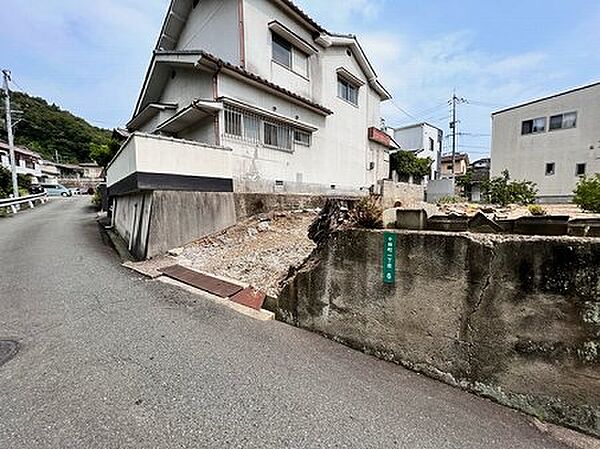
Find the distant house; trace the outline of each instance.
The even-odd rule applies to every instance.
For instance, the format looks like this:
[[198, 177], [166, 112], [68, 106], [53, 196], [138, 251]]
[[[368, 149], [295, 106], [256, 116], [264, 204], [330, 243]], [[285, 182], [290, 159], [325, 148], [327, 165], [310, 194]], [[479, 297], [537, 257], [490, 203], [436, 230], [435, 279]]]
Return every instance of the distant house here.
[[464, 195], [474, 202], [478, 202], [482, 201], [482, 195], [483, 191], [482, 187], [485, 182], [489, 181], [490, 177], [491, 158], [482, 158], [472, 163], [469, 167], [470, 177], [469, 184], [466, 188]]
[[82, 163], [78, 165], [83, 171], [83, 178], [94, 180], [101, 179], [104, 169], [96, 163]]
[[433, 162], [429, 179], [439, 179], [441, 171], [440, 163], [442, 151], [443, 139], [443, 131], [436, 127], [427, 123], [419, 123], [413, 125], [396, 128], [392, 130], [395, 141], [399, 144], [403, 151], [411, 151], [420, 158], [430, 158]]
[[60, 171], [56, 164], [50, 161], [42, 160], [41, 163], [41, 169], [42, 175], [40, 179], [40, 183], [47, 184], [58, 184], [60, 176]]
[[84, 169], [78, 165], [73, 164], [54, 163], [59, 172], [59, 178], [60, 182], [71, 181], [80, 181], [84, 174]]
[[[380, 104], [392, 97], [379, 81], [373, 66], [355, 36], [329, 33], [290, 1], [258, 0], [189, 1], [173, 0], [170, 5], [132, 118], [120, 135], [131, 133], [123, 149], [107, 168], [109, 190], [120, 194], [140, 192], [142, 184], [131, 180], [143, 178], [143, 188], [191, 190], [272, 192], [276, 190], [299, 193], [366, 190], [389, 176], [389, 150], [394, 143], [376, 133], [381, 123]], [[164, 164], [163, 158], [150, 149], [161, 145], [172, 150], [171, 165]], [[199, 145], [208, 151], [202, 159], [194, 160], [192, 149]], [[129, 160], [138, 160], [142, 166], [124, 167]], [[148, 155], [140, 159], [131, 153]]]
[[566, 202], [572, 199], [575, 187], [581, 176], [600, 172], [600, 83], [595, 83], [492, 113], [492, 141], [491, 166], [492, 176], [499, 176], [504, 170], [508, 170], [512, 179], [532, 181], [537, 184], [539, 199], [543, 202]]
[[[39, 154], [22, 147], [15, 147], [14, 152], [15, 153], [16, 169], [17, 173], [23, 175], [30, 176], [34, 182], [38, 182], [42, 176], [41, 163], [42, 158]], [[10, 170], [11, 168], [10, 153], [10, 149], [7, 143], [3, 142], [0, 142], [0, 164]]]
[[441, 178], [448, 178], [462, 176], [466, 174], [470, 164], [468, 154], [464, 153], [457, 153], [455, 156], [455, 162], [456, 164], [453, 168], [453, 157], [451, 154], [442, 156], [440, 163], [441, 167]]

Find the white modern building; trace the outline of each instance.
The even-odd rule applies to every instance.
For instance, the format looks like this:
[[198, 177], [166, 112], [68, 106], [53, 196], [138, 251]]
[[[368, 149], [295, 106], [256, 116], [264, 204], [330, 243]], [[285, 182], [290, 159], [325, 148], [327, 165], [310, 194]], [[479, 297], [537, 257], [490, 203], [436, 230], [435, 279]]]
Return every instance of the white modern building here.
[[431, 170], [430, 180], [439, 179], [440, 173], [440, 162], [443, 144], [443, 131], [440, 129], [428, 123], [425, 122], [393, 129], [394, 140], [399, 144], [403, 151], [410, 151], [416, 154], [420, 158], [430, 158], [433, 162]]
[[329, 33], [289, 0], [172, 0], [132, 117], [127, 127], [131, 135], [106, 171], [110, 196], [123, 195], [151, 189], [205, 191], [265, 192], [281, 191], [298, 193], [367, 190], [389, 175], [389, 149], [395, 147], [391, 138], [379, 130], [381, 101], [391, 99], [355, 36]]
[[595, 83], [496, 112], [492, 114], [492, 141], [491, 166], [492, 176], [499, 176], [504, 170], [508, 170], [512, 179], [533, 181], [537, 184], [540, 202], [569, 202], [572, 198], [575, 187], [581, 176], [600, 172], [600, 83]]

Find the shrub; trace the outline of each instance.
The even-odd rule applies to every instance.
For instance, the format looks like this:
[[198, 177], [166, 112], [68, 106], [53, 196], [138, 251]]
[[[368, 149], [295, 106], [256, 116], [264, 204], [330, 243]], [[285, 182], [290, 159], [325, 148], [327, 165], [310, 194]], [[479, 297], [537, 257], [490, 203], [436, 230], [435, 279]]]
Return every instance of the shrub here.
[[536, 216], [542, 216], [546, 215], [546, 211], [542, 206], [535, 204], [531, 204], [533, 205], [529, 205], [528, 210], [531, 215]]
[[92, 204], [99, 210], [101, 209], [102, 201], [101, 195], [99, 190], [96, 190], [93, 194], [91, 201]]
[[517, 204], [526, 205], [534, 203], [537, 193], [537, 188], [536, 184], [530, 181], [510, 181], [510, 177], [509, 173], [506, 169], [501, 176], [493, 178], [483, 185], [483, 189], [486, 193], [487, 198], [490, 203], [505, 206], [509, 204]]
[[368, 229], [379, 229], [383, 228], [383, 210], [374, 197], [365, 197], [358, 202], [352, 212], [352, 221], [356, 226]]
[[600, 213], [600, 172], [591, 177], [583, 177], [579, 182], [574, 192], [575, 194], [574, 203], [586, 211], [596, 213]]
[[12, 180], [10, 171], [4, 167], [0, 165], [0, 198], [5, 198], [9, 197], [10, 193], [12, 193]]
[[453, 195], [449, 195], [451, 196], [446, 196], [441, 198], [438, 200], [438, 204], [442, 205], [453, 204], [457, 204], [462, 203], [466, 201], [465, 199], [459, 196]]

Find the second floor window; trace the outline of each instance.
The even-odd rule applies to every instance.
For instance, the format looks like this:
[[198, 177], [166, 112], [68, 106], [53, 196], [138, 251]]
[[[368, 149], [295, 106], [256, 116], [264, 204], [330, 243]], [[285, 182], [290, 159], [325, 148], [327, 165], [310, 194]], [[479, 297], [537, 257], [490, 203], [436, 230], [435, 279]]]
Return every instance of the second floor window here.
[[359, 88], [345, 79], [338, 76], [338, 97], [357, 106], [358, 106], [358, 94]]
[[522, 122], [522, 135], [532, 134], [545, 132], [546, 128], [546, 118], [542, 117]]
[[550, 125], [549, 129], [552, 130], [564, 129], [575, 128], [577, 120], [577, 114], [574, 112], [570, 113], [561, 114], [550, 117]]
[[293, 45], [277, 34], [273, 33], [272, 36], [272, 59], [279, 64], [284, 66], [302, 76], [308, 77], [308, 55], [293, 46]]
[[272, 34], [272, 42], [273, 60], [291, 69], [292, 67], [292, 59], [293, 61], [292, 52], [293, 48], [291, 44], [276, 34]]

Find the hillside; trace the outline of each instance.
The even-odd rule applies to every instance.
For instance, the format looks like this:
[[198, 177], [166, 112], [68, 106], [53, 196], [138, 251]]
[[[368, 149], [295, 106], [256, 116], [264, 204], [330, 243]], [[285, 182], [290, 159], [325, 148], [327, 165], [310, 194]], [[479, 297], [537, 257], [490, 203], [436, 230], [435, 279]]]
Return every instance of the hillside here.
[[[110, 144], [111, 138], [110, 131], [92, 126], [83, 119], [75, 116], [53, 104], [48, 104], [44, 99], [30, 96], [20, 92], [13, 92], [11, 96], [13, 111], [22, 111], [24, 114], [15, 114], [15, 118], [20, 120], [15, 129], [15, 138], [16, 144], [25, 146], [50, 160], [55, 160], [55, 150], [61, 163], [74, 163], [89, 162], [93, 159], [90, 155], [92, 144], [104, 146]], [[0, 138], [6, 141], [6, 132], [3, 125], [0, 129]], [[0, 97], [4, 106], [4, 95], [0, 92]], [[1, 108], [1, 117], [4, 117], [4, 107]]]

